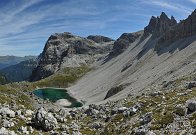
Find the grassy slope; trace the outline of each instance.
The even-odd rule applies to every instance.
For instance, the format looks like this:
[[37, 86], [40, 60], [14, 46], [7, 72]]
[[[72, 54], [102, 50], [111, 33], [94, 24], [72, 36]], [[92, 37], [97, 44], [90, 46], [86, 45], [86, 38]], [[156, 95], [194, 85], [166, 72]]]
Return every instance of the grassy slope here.
[[28, 108], [32, 108], [30, 105], [31, 102], [29, 98], [24, 92], [32, 91], [38, 87], [61, 87], [65, 88], [67, 87], [81, 77], [91, 69], [83, 65], [83, 67], [79, 67], [71, 68], [68, 67], [64, 69], [49, 77], [39, 81], [30, 83], [31, 82], [26, 82], [12, 83], [4, 85], [0, 85], [0, 103], [11, 103], [11, 101], [15, 101], [16, 103], [21, 104]]

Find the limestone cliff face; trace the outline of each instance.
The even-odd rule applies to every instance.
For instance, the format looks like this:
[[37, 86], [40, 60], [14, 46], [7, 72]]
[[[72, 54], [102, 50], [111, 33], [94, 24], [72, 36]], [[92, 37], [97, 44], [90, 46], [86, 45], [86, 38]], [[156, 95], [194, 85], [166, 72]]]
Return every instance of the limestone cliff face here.
[[196, 10], [194, 11], [193, 11], [191, 15], [189, 15], [187, 19], [181, 21], [174, 27], [168, 31], [160, 38], [159, 43], [168, 42], [172, 42], [177, 40], [180, 39], [190, 36], [192, 36], [196, 34]]
[[141, 36], [141, 32], [136, 32], [138, 33], [123, 33], [114, 43], [113, 49], [112, 50], [109, 55], [109, 57], [113, 57], [118, 55], [125, 51], [129, 46], [131, 43], [132, 43]]
[[147, 25], [144, 29], [144, 34], [147, 35], [149, 34], [153, 34], [153, 36], [157, 37], [161, 35], [165, 32], [171, 29], [171, 27], [176, 25], [177, 23], [177, 22], [173, 16], [170, 18], [168, 18], [168, 17], [163, 11], [160, 16], [161, 17], [156, 17], [152, 16], [148, 25], [148, 27]]
[[151, 34], [153, 38], [157, 38], [161, 36], [164, 33], [168, 31], [174, 26], [178, 23], [177, 22], [173, 16], [170, 19], [163, 11], [159, 17], [156, 17], [152, 16], [150, 20], [148, 25], [144, 28], [144, 32], [140, 31], [141, 32], [131, 33], [125, 33], [120, 36], [114, 43], [114, 45], [112, 51], [110, 53], [110, 57], [112, 57], [116, 56], [120, 54], [129, 47], [130, 44], [134, 42], [140, 37], [142, 36], [141, 40], [144, 39]]
[[93, 62], [98, 54], [104, 54], [111, 50], [110, 49], [113, 43], [114, 42], [104, 42], [103, 45], [98, 44], [92, 40], [85, 38], [79, 37], [67, 32], [63, 33], [57, 33], [50, 36], [45, 45], [44, 49], [39, 58], [39, 63], [35, 70], [33, 72], [31, 77], [31, 81], [35, 81], [49, 76], [64, 67], [75, 67], [86, 64], [89, 64]]
[[[155, 47], [155, 51], [159, 51], [165, 48], [166, 47], [168, 47], [172, 45], [171, 43], [175, 42], [176, 41], [183, 40], [184, 38], [191, 37], [196, 35], [196, 10], [194, 11], [193, 11], [191, 15], [189, 15], [187, 19], [181, 21], [176, 25], [172, 27], [167, 31], [162, 34], [157, 43]], [[190, 41], [191, 43], [193, 39], [194, 41], [194, 38], [192, 38], [191, 40], [190, 38]]]

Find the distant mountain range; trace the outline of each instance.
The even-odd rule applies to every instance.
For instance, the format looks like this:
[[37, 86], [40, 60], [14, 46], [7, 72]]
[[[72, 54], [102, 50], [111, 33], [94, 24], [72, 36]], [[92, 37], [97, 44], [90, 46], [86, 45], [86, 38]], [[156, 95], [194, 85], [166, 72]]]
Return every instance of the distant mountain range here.
[[8, 66], [14, 65], [26, 60], [32, 59], [36, 59], [38, 57], [36, 56], [26, 56], [22, 57], [16, 56], [0, 56], [0, 69], [2, 69], [6, 67], [10, 67]]
[[32, 70], [37, 66], [36, 58], [38, 57], [34, 56], [27, 56], [23, 57], [13, 56], [0, 56], [0, 84], [4, 84], [10, 82], [17, 82], [21, 81], [28, 80], [30, 75], [32, 74]]
[[10, 66], [0, 70], [0, 74], [1, 73], [6, 77], [9, 82], [13, 82], [26, 81], [24, 80], [28, 81], [30, 76], [31, 75], [33, 70], [37, 65], [37, 64], [36, 60], [31, 59], [29, 60], [23, 61], [15, 65]]

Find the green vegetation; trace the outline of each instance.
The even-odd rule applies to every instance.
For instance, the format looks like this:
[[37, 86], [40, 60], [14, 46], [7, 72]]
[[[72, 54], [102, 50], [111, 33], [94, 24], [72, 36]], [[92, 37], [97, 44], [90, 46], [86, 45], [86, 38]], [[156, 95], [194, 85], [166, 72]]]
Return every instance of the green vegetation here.
[[185, 114], [185, 110], [183, 108], [177, 107], [179, 108], [175, 108], [174, 113], [180, 116], [184, 116]]
[[170, 123], [172, 123], [174, 119], [174, 117], [173, 113], [169, 112], [165, 113], [167, 114], [162, 115], [158, 114], [154, 114], [154, 120], [155, 120], [154, 124], [156, 124], [160, 125], [161, 129], [162, 128], [169, 124]]
[[90, 68], [86, 66], [81, 66], [83, 67], [67, 67], [61, 71], [60, 71], [53, 75], [49, 77], [36, 82], [32, 83], [33, 86], [44, 87], [64, 87], [64, 88], [69, 86], [72, 82], [73, 83], [81, 77], [86, 73], [90, 71]]
[[123, 114], [118, 114], [110, 121], [113, 123], [122, 122], [124, 119]]
[[11, 103], [11, 101], [15, 102], [18, 104], [24, 105], [24, 107], [31, 109], [33, 108], [31, 103], [31, 99], [28, 95], [23, 92], [26, 92], [31, 91], [39, 87], [39, 88], [46, 87], [60, 87], [65, 88], [72, 84], [73, 83], [78, 79], [81, 77], [90, 70], [90, 68], [86, 66], [81, 66], [83, 67], [68, 67], [47, 78], [41, 80], [36, 82], [31, 82], [33, 83], [27, 82], [11, 83], [4, 85], [0, 85], [0, 103], [7, 103], [7, 104]]
[[16, 132], [17, 132], [19, 128], [23, 126], [27, 126], [25, 121], [24, 121], [19, 118], [17, 120], [17, 124], [13, 127], [10, 128], [10, 129], [15, 131]]
[[5, 76], [1, 74], [0, 75], [0, 84], [6, 84], [8, 82]]
[[89, 128], [81, 128], [80, 131], [82, 134], [87, 135], [93, 135], [97, 132]]

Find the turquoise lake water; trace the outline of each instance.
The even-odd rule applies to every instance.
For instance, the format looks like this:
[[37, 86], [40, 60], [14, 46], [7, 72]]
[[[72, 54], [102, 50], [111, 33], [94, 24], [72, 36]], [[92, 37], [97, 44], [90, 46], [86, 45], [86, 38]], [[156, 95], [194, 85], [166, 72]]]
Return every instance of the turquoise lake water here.
[[81, 107], [82, 105], [82, 103], [77, 101], [76, 99], [70, 96], [67, 92], [68, 91], [64, 89], [52, 88], [41, 88], [43, 89], [38, 89], [33, 91], [34, 94], [39, 97], [43, 99], [48, 99], [52, 102], [54, 102], [60, 99], [66, 99], [73, 104], [70, 105], [72, 106], [66, 106], [69, 107]]

